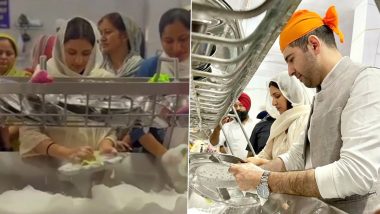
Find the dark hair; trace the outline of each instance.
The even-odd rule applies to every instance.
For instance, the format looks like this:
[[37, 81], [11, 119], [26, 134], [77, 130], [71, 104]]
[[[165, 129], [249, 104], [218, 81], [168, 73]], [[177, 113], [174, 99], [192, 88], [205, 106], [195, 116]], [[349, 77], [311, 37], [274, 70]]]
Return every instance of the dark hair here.
[[67, 23], [66, 31], [65, 34], [64, 39], [64, 43], [65, 43], [70, 40], [77, 39], [84, 39], [90, 42], [90, 44], [95, 45], [95, 39], [96, 41], [94, 30], [91, 25], [88, 21], [84, 19], [79, 17], [75, 17]]
[[[120, 32], [127, 34], [127, 30], [122, 16], [118, 12], [115, 12], [104, 15], [98, 22], [98, 26], [105, 20], [107, 20]], [[143, 58], [145, 54], [145, 41], [143, 40], [140, 45], [140, 54]], [[128, 38], [128, 48], [130, 51], [130, 42], [129, 40], [133, 38]], [[144, 34], [142, 33], [143, 34], [142, 36], [144, 39]]]
[[119, 13], [115, 12], [107, 14], [101, 18], [98, 22], [98, 25], [100, 25], [105, 19], [109, 21], [117, 30], [121, 32], [126, 33], [126, 29], [125, 24], [123, 20], [123, 19]]
[[337, 48], [337, 46], [335, 40], [333, 31], [328, 27], [326, 25], [322, 25], [324, 26], [319, 27], [303, 36], [300, 38], [292, 42], [289, 46], [292, 47], [297, 47], [301, 48], [305, 53], [307, 51], [308, 37], [312, 35], [314, 35], [318, 37], [320, 39], [329, 47], [333, 48]]
[[[271, 86], [275, 87], [280, 90], [278, 84], [276, 82], [272, 81], [270, 81], [269, 86], [270, 88]], [[287, 110], [291, 109], [293, 107], [291, 103], [288, 99], [285, 98], [287, 102]]]
[[166, 26], [175, 22], [175, 21], [179, 21], [180, 22], [190, 31], [190, 20], [191, 18], [190, 11], [180, 8], [174, 8], [165, 12], [161, 17], [159, 23], [159, 29], [160, 37], [162, 37], [163, 32]]
[[9, 41], [9, 42], [11, 45], [15, 53], [16, 58], [18, 54], [18, 53], [16, 45], [11, 39], [4, 37], [0, 37], [0, 40], [5, 40]]

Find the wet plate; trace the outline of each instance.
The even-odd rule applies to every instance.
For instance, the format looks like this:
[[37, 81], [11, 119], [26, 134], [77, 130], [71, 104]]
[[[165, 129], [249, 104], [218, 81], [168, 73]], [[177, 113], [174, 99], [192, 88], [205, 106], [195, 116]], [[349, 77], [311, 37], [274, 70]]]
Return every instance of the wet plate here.
[[218, 163], [208, 163], [198, 167], [195, 173], [199, 180], [201, 185], [202, 185], [214, 188], [217, 187], [236, 187], [237, 185], [234, 176], [230, 173], [228, 172], [229, 166], [229, 165], [222, 164]]

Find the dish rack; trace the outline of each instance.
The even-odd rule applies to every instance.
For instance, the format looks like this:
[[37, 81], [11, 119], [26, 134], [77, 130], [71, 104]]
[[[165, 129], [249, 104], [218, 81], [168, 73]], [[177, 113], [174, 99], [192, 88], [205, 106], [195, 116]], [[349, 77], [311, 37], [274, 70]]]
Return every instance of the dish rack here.
[[[282, 1], [284, 0], [267, 0], [257, 7], [248, 10], [234, 11], [224, 0], [196, 0], [192, 2], [192, 67], [191, 77], [192, 81], [191, 87], [190, 112], [190, 141], [198, 139], [208, 139], [212, 129], [216, 127], [254, 75], [260, 64], [278, 36], [284, 24], [295, 10], [302, 0]], [[239, 21], [257, 16], [264, 13], [264, 18], [253, 32], [249, 35], [243, 38]], [[245, 133], [247, 141], [248, 137]]]
[[[187, 96], [189, 92], [189, 84], [188, 79], [174, 79], [169, 83], [148, 83], [148, 78], [55, 78], [53, 83], [30, 83], [28, 78], [10, 77], [0, 77], [0, 124], [7, 125], [38, 126], [57, 126], [80, 127], [129, 127], [137, 123], [143, 126], [152, 126], [160, 128], [166, 128], [167, 126], [174, 125], [182, 118], [187, 120], [188, 116], [188, 112], [184, 111], [178, 114], [178, 109], [187, 104]], [[186, 125], [185, 122], [180, 125]]]

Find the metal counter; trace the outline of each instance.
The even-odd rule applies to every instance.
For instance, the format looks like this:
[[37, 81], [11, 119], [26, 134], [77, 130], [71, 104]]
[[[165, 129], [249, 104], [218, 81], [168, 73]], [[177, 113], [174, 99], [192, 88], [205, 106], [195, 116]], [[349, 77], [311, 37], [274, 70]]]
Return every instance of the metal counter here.
[[[113, 187], [123, 183], [132, 185], [146, 192], [158, 193], [163, 190], [171, 189], [169, 180], [159, 161], [149, 154], [141, 153], [123, 153], [125, 157], [120, 164], [106, 166], [105, 169], [97, 172], [86, 172], [71, 176], [67, 176], [63, 175], [57, 171], [59, 164], [58, 160], [48, 157], [35, 157], [22, 159], [17, 152], [1, 152], [0, 155], [0, 195], [6, 191], [11, 190], [20, 190], [29, 185], [38, 190], [51, 193], [60, 193], [67, 196], [83, 198], [91, 198], [91, 189], [94, 185], [103, 184], [109, 187]], [[177, 200], [173, 213], [186, 213], [186, 193], [178, 194], [178, 196], [183, 196], [181, 200]], [[133, 197], [133, 195], [127, 195], [124, 197]], [[157, 208], [155, 213], [161, 213]], [[169, 213], [166, 209], [163, 213]]]

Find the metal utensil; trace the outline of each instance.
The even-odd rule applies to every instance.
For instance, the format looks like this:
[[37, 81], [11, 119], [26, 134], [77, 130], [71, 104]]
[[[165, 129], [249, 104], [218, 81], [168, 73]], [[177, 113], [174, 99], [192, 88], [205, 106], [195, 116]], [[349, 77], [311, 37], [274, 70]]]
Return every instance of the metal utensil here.
[[220, 157], [216, 155], [212, 154], [211, 155], [209, 158], [210, 160], [214, 162], [223, 164], [227, 166], [231, 166], [231, 163], [228, 163], [220, 159]]
[[227, 189], [228, 188], [217, 188], [217, 190], [219, 194], [223, 199], [223, 200], [227, 200], [231, 199], [231, 197]]

